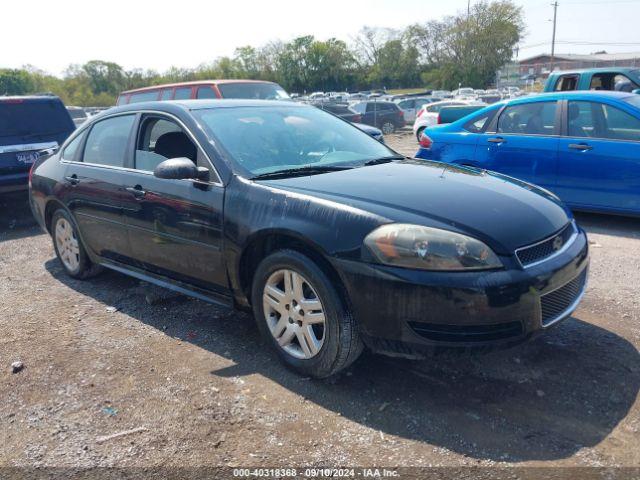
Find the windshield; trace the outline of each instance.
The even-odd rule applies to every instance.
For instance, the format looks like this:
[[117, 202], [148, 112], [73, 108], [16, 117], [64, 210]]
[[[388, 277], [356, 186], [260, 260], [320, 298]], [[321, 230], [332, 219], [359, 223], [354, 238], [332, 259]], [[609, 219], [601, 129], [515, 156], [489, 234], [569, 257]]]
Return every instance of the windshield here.
[[74, 127], [66, 110], [59, 101], [53, 100], [0, 100], [0, 137], [21, 136], [35, 137], [41, 135], [47, 135], [56, 134], [73, 130]]
[[218, 84], [218, 88], [223, 98], [228, 99], [251, 99], [274, 100], [287, 100], [291, 98], [282, 87], [276, 84], [268, 83], [256, 83], [251, 82], [247, 83], [238, 83]]
[[391, 150], [359, 129], [344, 121], [319, 109], [311, 107], [292, 107], [280, 106], [258, 107], [244, 107], [197, 110], [193, 112], [210, 136], [227, 154], [243, 174], [251, 177], [262, 174], [303, 167], [342, 167], [359, 166], [376, 159], [396, 155]]
[[633, 95], [628, 97], [624, 97], [624, 101], [632, 105], [637, 108], [640, 108], [640, 95], [636, 94]]

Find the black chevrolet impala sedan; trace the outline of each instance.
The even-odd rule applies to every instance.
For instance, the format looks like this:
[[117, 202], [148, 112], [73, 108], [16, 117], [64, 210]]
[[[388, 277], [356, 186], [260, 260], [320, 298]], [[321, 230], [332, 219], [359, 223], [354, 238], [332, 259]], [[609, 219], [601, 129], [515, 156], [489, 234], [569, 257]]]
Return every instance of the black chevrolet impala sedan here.
[[31, 209], [42, 227], [51, 234], [57, 256], [68, 275], [85, 280], [106, 267], [207, 301], [252, 310], [260, 329], [287, 365], [309, 376], [326, 377], [354, 362], [365, 346], [377, 352], [416, 358], [434, 347], [507, 345], [525, 340], [571, 315], [584, 293], [589, 259], [587, 238], [562, 203], [552, 193], [512, 178], [476, 169], [404, 158], [342, 119], [307, 105], [262, 101], [194, 101], [142, 103], [112, 109], [83, 124], [54, 155], [37, 161], [30, 174]]

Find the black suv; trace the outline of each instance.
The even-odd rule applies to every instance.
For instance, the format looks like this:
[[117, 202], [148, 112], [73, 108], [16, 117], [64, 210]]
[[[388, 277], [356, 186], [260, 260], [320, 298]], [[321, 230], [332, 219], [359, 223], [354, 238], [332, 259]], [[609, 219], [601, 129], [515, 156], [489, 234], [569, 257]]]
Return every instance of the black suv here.
[[397, 129], [405, 126], [405, 121], [403, 112], [396, 103], [384, 101], [366, 101], [351, 105], [352, 109], [361, 114], [363, 123], [380, 128], [385, 135], [392, 133]]
[[75, 125], [60, 99], [54, 96], [38, 96], [16, 97], [0, 97], [0, 192], [7, 192], [25, 190], [28, 186], [28, 175], [30, 167], [42, 154], [55, 152], [59, 147], [75, 129]]

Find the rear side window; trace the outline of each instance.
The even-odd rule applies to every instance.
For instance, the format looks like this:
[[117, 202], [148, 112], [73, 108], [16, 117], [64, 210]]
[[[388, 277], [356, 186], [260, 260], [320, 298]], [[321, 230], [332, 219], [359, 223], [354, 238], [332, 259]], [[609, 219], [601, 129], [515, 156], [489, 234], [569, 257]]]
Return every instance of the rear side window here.
[[173, 95], [173, 89], [169, 88], [170, 89], [165, 89], [162, 91], [160, 100], [164, 101], [171, 100]]
[[96, 123], [92, 128], [88, 135], [84, 151], [83, 161], [87, 163], [110, 166], [123, 167], [125, 162], [125, 157], [128, 140], [135, 117], [134, 115], [125, 115], [106, 119]]
[[117, 101], [116, 105], [118, 106], [127, 104], [127, 96], [125, 95], [120, 95], [117, 100]]
[[506, 107], [498, 121], [498, 132], [501, 133], [531, 135], [553, 135], [555, 128], [555, 122], [557, 106], [557, 102], [538, 102], [515, 105]]
[[578, 77], [577, 75], [566, 75], [560, 77], [557, 81], [555, 87], [555, 91], [572, 91], [577, 89]]
[[75, 127], [66, 109], [58, 99], [41, 99], [33, 100], [11, 99], [5, 100], [0, 97], [0, 144], [7, 142], [15, 143], [17, 139], [11, 139], [10, 137], [30, 135], [37, 141], [39, 137], [57, 136], [63, 133], [69, 134]]
[[150, 101], [154, 101], [158, 100], [158, 95], [159, 93], [156, 89], [155, 91], [135, 93], [131, 95], [129, 103], [136, 103]]
[[178, 100], [191, 99], [191, 95], [192, 89], [191, 87], [182, 87], [176, 89], [174, 99]]
[[211, 86], [205, 86], [203, 87], [199, 87], [197, 90], [197, 98], [200, 99], [214, 99], [218, 97]]

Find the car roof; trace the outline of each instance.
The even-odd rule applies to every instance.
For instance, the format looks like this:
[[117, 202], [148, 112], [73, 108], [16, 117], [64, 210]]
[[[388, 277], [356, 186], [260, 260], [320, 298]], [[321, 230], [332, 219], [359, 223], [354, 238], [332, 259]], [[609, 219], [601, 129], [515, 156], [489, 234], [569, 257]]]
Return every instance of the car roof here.
[[531, 96], [520, 97], [516, 99], [508, 100], [502, 103], [514, 104], [534, 102], [538, 100], [561, 100], [570, 99], [613, 100], [621, 100], [630, 96], [637, 95], [632, 93], [626, 92], [600, 90], [596, 91], [592, 90], [576, 90], [578, 91], [554, 92], [542, 93], [537, 95]]
[[11, 102], [34, 101], [60, 101], [60, 97], [53, 95], [33, 95], [17, 96], [0, 96], [0, 102], [4, 101]]
[[636, 67], [617, 67], [614, 66], [610, 67], [605, 67], [593, 68], [581, 69], [569, 70], [555, 71], [550, 74], [556, 76], [568, 74], [577, 74], [590, 72], [593, 73], [605, 73], [609, 72], [613, 73], [618, 72], [628, 72], [636, 70], [640, 70], [640, 68]]
[[171, 113], [176, 113], [176, 111], [189, 111], [209, 109], [235, 108], [250, 107], [256, 108], [265, 107], [312, 108], [311, 106], [291, 101], [259, 100], [231, 99], [203, 99], [197, 100], [180, 100], [160, 101], [140, 102], [113, 107], [96, 116], [95, 118], [122, 112], [150, 110]]
[[124, 91], [120, 93], [120, 95], [150, 91], [166, 88], [183, 87], [202, 85], [219, 84], [256, 83], [273, 84], [278, 85], [274, 82], [262, 80], [244, 79], [216, 79], [202, 80], [183, 82], [155, 85]]

